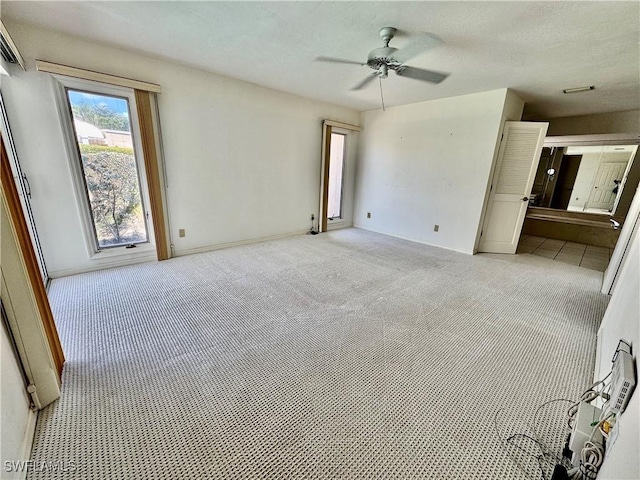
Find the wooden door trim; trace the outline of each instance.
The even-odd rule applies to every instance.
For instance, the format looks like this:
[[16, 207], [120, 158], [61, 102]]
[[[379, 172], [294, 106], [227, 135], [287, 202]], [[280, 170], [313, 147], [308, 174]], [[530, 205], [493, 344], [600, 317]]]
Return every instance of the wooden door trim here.
[[323, 124], [329, 126], [333, 127], [340, 128], [357, 132], [361, 132], [361, 127], [358, 125], [353, 125], [341, 122], [329, 120], [324, 120]]
[[4, 142], [0, 138], [1, 152], [1, 184], [6, 199], [12, 225], [15, 232], [28, 279], [32, 289], [37, 308], [58, 376], [60, 379], [65, 359], [46, 291], [42, 279], [22, 208], [18, 192], [11, 169]]
[[328, 198], [329, 178], [330, 156], [330, 152], [332, 129], [333, 127], [325, 122], [323, 126], [323, 150], [322, 171], [321, 208], [319, 226], [319, 232], [326, 232], [328, 227]]
[[148, 187], [151, 213], [153, 223], [157, 257], [159, 261], [170, 258], [165, 219], [157, 151], [156, 146], [156, 140], [153, 125], [153, 115], [149, 91], [135, 90], [135, 95], [144, 161]]

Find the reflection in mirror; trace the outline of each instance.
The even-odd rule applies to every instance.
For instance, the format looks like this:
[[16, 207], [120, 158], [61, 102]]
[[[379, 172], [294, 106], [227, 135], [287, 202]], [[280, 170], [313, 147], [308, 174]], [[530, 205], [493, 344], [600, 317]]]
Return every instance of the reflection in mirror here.
[[638, 145], [608, 145], [590, 146], [550, 147], [543, 148], [530, 199], [530, 205], [579, 212], [595, 213], [613, 216], [616, 212], [625, 188], [630, 189], [632, 195], [638, 185], [638, 175], [630, 175], [632, 169], [640, 171], [640, 165], [633, 166]]

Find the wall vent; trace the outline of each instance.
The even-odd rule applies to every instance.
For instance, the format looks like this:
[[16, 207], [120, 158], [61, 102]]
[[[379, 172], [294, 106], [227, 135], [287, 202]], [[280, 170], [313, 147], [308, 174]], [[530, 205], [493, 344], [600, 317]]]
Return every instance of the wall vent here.
[[19, 65], [25, 71], [24, 61], [16, 46], [2, 21], [0, 19], [0, 55], [5, 62]]

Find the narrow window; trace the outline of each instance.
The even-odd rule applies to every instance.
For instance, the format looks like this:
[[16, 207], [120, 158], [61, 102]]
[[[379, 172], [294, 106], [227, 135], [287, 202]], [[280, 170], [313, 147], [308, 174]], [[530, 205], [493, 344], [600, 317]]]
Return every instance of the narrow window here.
[[342, 209], [343, 207], [343, 181], [345, 149], [345, 143], [346, 135], [338, 133], [331, 133], [329, 165], [328, 196], [328, 203], [327, 216], [329, 220], [341, 219], [343, 215]]
[[130, 98], [69, 88], [66, 88], [66, 95], [73, 121], [73, 126], [79, 154], [85, 190], [89, 204], [91, 221], [98, 250], [123, 246], [131, 246], [149, 241], [147, 221], [141, 190], [139, 156], [136, 151], [132, 128]]

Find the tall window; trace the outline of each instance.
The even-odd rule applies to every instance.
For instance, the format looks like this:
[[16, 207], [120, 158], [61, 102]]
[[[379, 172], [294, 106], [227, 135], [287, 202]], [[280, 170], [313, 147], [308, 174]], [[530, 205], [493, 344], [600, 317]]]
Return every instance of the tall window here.
[[67, 87], [65, 90], [73, 125], [80, 161], [82, 174], [90, 211], [91, 222], [97, 250], [146, 243], [149, 239], [146, 210], [144, 206], [140, 169], [141, 152], [136, 151], [134, 135], [137, 130], [132, 127], [131, 103], [135, 100], [131, 97], [107, 94], [103, 92], [89, 91]]
[[344, 162], [345, 150], [345, 143], [346, 135], [338, 133], [331, 133], [329, 165], [328, 198], [327, 206], [328, 204], [327, 215], [329, 220], [341, 219], [342, 217]]

